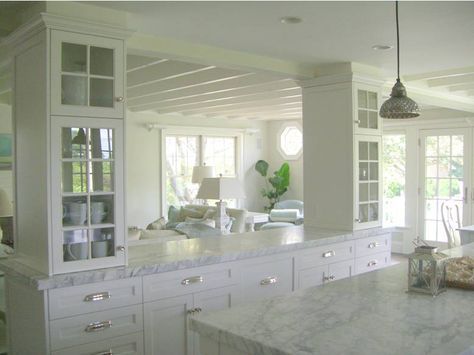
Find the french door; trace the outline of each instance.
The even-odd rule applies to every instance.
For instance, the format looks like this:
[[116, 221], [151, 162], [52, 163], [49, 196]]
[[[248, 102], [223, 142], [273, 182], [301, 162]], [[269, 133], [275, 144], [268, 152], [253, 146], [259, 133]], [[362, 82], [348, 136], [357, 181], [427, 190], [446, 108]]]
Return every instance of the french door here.
[[426, 241], [446, 243], [447, 239], [441, 216], [441, 206], [443, 202], [450, 201], [459, 207], [463, 225], [471, 224], [471, 200], [469, 195], [471, 176], [471, 129], [467, 128], [445, 129], [422, 130], [420, 140], [420, 175], [421, 179], [420, 184], [420, 234]]

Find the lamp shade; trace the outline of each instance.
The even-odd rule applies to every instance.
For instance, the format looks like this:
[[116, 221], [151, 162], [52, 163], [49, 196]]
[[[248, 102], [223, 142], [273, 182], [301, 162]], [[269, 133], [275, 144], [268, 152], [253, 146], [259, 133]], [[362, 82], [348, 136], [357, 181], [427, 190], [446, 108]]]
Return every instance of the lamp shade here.
[[7, 194], [4, 190], [0, 188], [0, 217], [8, 217], [13, 215], [12, 210], [12, 205], [9, 199]]
[[229, 199], [246, 198], [244, 191], [240, 182], [237, 178], [223, 177], [219, 177], [217, 178], [204, 178], [198, 192], [197, 197], [199, 199], [216, 199], [218, 200]]
[[212, 178], [214, 175], [214, 168], [211, 166], [194, 166], [193, 169], [192, 179], [192, 183], [196, 183], [200, 184], [204, 178]]

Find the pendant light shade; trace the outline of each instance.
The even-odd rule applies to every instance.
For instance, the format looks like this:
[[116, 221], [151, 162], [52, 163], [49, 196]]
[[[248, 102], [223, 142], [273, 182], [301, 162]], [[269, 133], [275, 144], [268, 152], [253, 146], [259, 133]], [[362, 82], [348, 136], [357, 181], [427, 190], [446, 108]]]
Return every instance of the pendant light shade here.
[[399, 34], [398, 11], [398, 1], [396, 1], [396, 18], [397, 40], [397, 79], [390, 95], [391, 97], [383, 103], [380, 109], [380, 115], [382, 118], [393, 119], [404, 119], [418, 117], [419, 115], [419, 108], [416, 102], [408, 97], [404, 86], [400, 80], [399, 69], [400, 65], [399, 54]]

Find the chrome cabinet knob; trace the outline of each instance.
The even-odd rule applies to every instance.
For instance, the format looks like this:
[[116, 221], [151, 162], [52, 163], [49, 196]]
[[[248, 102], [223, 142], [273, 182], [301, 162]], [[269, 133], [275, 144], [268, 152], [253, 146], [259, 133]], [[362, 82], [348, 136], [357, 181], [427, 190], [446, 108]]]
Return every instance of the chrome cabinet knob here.
[[267, 277], [263, 279], [260, 281], [260, 285], [263, 286], [269, 285], [277, 283], [278, 279], [279, 278], [272, 276], [274, 277]]
[[117, 246], [117, 251], [124, 252], [125, 251], [125, 247], [123, 246]]
[[329, 275], [331, 276], [327, 276], [323, 277], [323, 280], [326, 281], [332, 281], [336, 279], [334, 275]]
[[194, 276], [182, 280], [181, 283], [183, 285], [188, 285], [196, 283], [202, 283], [204, 281], [202, 276]]
[[109, 350], [102, 352], [100, 352], [93, 355], [113, 355], [113, 353], [112, 349], [109, 349]]
[[118, 97], [116, 97], [116, 102], [124, 102], [124, 100], [125, 102], [124, 97], [120, 96]]
[[354, 121], [356, 124], [360, 124], [362, 122], [360, 120], [356, 120]]
[[361, 219], [357, 218], [353, 220], [356, 221], [354, 222], [361, 223]]

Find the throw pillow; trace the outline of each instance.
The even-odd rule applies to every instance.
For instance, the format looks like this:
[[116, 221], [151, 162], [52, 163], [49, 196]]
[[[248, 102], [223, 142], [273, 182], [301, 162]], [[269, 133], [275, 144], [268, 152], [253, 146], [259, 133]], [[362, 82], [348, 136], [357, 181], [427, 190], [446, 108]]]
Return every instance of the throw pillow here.
[[213, 219], [215, 217], [216, 211], [216, 210], [209, 208], [205, 213], [203, 217], [203, 219]]
[[147, 225], [146, 229], [149, 230], [158, 230], [165, 229], [166, 227], [167, 222], [165, 218], [164, 217], [160, 217], [160, 218], [151, 223]]
[[168, 212], [168, 223], [174, 223], [179, 222], [180, 216], [180, 209], [177, 208], [173, 206], [170, 206]]
[[180, 214], [180, 221], [186, 221], [184, 220], [188, 217], [195, 218], [203, 218], [203, 214], [202, 212], [195, 209], [183, 207], [181, 207]]

